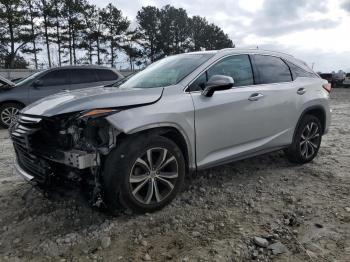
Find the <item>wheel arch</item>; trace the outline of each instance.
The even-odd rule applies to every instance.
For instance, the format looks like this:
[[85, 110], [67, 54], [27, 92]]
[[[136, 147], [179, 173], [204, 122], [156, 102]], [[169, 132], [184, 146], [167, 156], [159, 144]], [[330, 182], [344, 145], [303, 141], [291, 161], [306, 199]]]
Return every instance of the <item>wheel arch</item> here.
[[121, 133], [118, 137], [122, 138], [131, 135], [157, 135], [162, 136], [171, 140], [178, 145], [180, 149], [183, 154], [185, 160], [186, 170], [188, 172], [193, 172], [195, 169], [195, 165], [191, 150], [190, 142], [184, 133], [178, 128], [173, 125], [165, 125], [156, 127], [152, 126], [144, 127], [142, 129], [138, 129], [128, 133]]
[[325, 109], [321, 106], [315, 105], [317, 106], [311, 106], [305, 109], [304, 109], [299, 118], [296, 126], [294, 130], [294, 133], [293, 138], [294, 138], [297, 128], [305, 115], [312, 115], [316, 117], [320, 120], [322, 128], [322, 135], [325, 131], [326, 125], [326, 113]]
[[3, 106], [4, 104], [8, 104], [12, 103], [22, 105], [20, 106], [25, 107], [25, 104], [24, 103], [17, 100], [5, 100], [0, 102], [0, 106]]

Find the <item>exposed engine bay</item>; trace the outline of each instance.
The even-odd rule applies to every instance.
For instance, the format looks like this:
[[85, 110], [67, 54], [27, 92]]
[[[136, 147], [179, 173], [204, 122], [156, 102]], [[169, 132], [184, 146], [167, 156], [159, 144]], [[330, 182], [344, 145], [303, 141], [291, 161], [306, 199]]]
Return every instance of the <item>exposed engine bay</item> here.
[[101, 187], [100, 178], [101, 166], [105, 158], [116, 145], [117, 136], [121, 133], [107, 122], [104, 116], [107, 113], [102, 110], [99, 112], [84, 112], [54, 116], [46, 118], [26, 115], [20, 115], [17, 121], [10, 128], [10, 133], [17, 156], [18, 165], [34, 177], [33, 184], [48, 192], [50, 188], [60, 182], [67, 182], [71, 185], [84, 183], [90, 187], [92, 192], [91, 197], [93, 202], [97, 205], [102, 201], [101, 194]]

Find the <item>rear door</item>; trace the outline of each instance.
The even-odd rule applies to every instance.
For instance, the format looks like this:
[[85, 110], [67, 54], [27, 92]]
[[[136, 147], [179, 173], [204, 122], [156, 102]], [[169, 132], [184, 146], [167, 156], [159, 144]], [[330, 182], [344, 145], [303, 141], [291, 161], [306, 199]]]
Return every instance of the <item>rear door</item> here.
[[95, 71], [95, 69], [91, 68], [74, 68], [69, 70], [70, 72], [70, 77], [71, 87], [70, 85], [71, 90], [86, 88], [91, 87], [104, 85], [103, 82], [100, 82]]
[[257, 55], [251, 55], [257, 87], [267, 100], [264, 101], [266, 107], [263, 126], [269, 131], [265, 135], [271, 139], [271, 141], [266, 141], [265, 147], [268, 148], [278, 146], [286, 145], [291, 143], [295, 125], [295, 117], [298, 113], [299, 104], [298, 101], [297, 86], [293, 81], [292, 73], [286, 62], [279, 57], [267, 55]]
[[[29, 87], [29, 103], [33, 102], [44, 97], [70, 89], [69, 80], [68, 69], [54, 69], [56, 70], [49, 71], [45, 74], [37, 78]], [[37, 84], [39, 79], [40, 85], [36, 85], [33, 83], [37, 82]]]

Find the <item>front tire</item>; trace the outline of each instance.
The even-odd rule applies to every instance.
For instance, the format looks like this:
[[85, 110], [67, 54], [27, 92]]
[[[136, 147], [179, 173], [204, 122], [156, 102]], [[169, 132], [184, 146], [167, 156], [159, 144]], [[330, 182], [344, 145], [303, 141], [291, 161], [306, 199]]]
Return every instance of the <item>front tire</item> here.
[[152, 212], [160, 209], [169, 203], [176, 195], [182, 187], [185, 175], [185, 161], [182, 153], [178, 146], [172, 141], [164, 137], [160, 136], [139, 135], [128, 137], [112, 151], [106, 160], [102, 177], [103, 181], [105, 201], [109, 210], [113, 211], [121, 207], [128, 208], [138, 213]]
[[322, 134], [322, 126], [319, 119], [312, 115], [305, 115], [298, 126], [294, 137], [292, 145], [286, 150], [286, 154], [288, 158], [291, 162], [302, 164], [312, 161], [316, 156], [319, 150], [321, 142]]

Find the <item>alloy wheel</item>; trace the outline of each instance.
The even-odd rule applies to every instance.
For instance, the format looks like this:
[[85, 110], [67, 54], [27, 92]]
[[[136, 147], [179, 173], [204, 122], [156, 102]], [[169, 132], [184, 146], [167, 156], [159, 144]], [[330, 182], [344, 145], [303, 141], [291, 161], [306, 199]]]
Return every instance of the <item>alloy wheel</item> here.
[[137, 201], [145, 205], [149, 205], [154, 203], [158, 203], [166, 199], [170, 195], [174, 188], [179, 175], [179, 169], [177, 160], [171, 152], [164, 148], [157, 147], [148, 149], [144, 154], [137, 158], [131, 170], [129, 178], [129, 185], [130, 185], [132, 194]]
[[1, 121], [8, 126], [16, 119], [19, 112], [19, 109], [14, 107], [6, 107], [8, 108], [3, 109], [1, 113]]
[[301, 135], [300, 144], [300, 151], [302, 156], [306, 159], [308, 159], [312, 157], [316, 153], [319, 147], [320, 139], [321, 136], [319, 126], [314, 122], [309, 122], [305, 127]]

